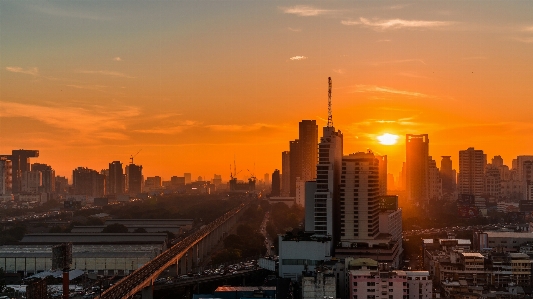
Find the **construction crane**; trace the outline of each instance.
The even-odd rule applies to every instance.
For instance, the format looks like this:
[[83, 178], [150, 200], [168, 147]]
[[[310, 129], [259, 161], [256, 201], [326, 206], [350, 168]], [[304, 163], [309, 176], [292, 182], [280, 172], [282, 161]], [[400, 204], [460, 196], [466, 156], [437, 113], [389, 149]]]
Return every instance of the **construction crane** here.
[[250, 174], [252, 176], [248, 179], [250, 180], [254, 180], [255, 182], [256, 179], [255, 174], [251, 172], [251, 171], [247, 169], [247, 170]]
[[327, 127], [333, 127], [332, 114], [332, 81], [331, 77], [328, 77], [328, 120]]
[[142, 150], [141, 148], [135, 155], [131, 155], [130, 158], [130, 164], [133, 164], [133, 160], [135, 156], [136, 158], [137, 154], [139, 154]]

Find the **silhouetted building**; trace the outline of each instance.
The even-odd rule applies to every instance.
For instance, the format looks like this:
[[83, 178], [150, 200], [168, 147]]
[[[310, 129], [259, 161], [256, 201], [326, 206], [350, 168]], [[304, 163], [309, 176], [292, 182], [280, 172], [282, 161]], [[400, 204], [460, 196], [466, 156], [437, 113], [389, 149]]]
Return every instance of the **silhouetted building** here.
[[126, 166], [126, 179], [128, 191], [129, 194], [136, 195], [139, 193], [142, 193], [143, 179], [142, 170], [142, 166], [140, 165], [130, 164]]
[[428, 134], [415, 135], [411, 134], [406, 134], [406, 187], [408, 200], [414, 203], [425, 205], [428, 199], [428, 187], [429, 173], [428, 175], [429, 168], [428, 164], [429, 160], [429, 141]]
[[55, 175], [55, 171], [52, 168], [52, 167], [46, 164], [37, 163], [33, 163], [31, 166], [31, 170], [33, 171], [37, 171], [41, 172], [42, 176], [42, 186], [43, 190], [41, 191], [48, 193], [52, 193], [56, 191]]
[[318, 153], [317, 154], [318, 146], [317, 148], [318, 140], [318, 127], [315, 120], [302, 120], [299, 124], [299, 140], [301, 155], [301, 175], [300, 177], [303, 182], [313, 180], [316, 178], [316, 169]]
[[285, 151], [283, 152], [282, 153], [282, 169], [281, 180], [282, 178], [281, 188], [282, 192], [281, 192], [283, 196], [288, 196], [290, 193], [290, 184], [291, 180], [290, 173], [290, 151]]
[[96, 197], [101, 197], [105, 195], [105, 177], [101, 174], [94, 170], [87, 168], [79, 167], [73, 171], [73, 187], [75, 195], [84, 195]]
[[11, 194], [12, 190], [12, 162], [6, 157], [0, 157], [0, 195], [4, 195]]
[[432, 200], [437, 200], [441, 198], [442, 196], [442, 182], [439, 170], [436, 165], [436, 161], [431, 158], [433, 157], [429, 156], [428, 159], [428, 198]]
[[378, 159], [379, 163], [379, 191], [380, 195], [386, 195], [387, 193], [387, 181], [388, 177], [387, 172], [387, 155], [379, 155], [375, 154], [375, 157]]
[[308, 208], [313, 210], [313, 219], [306, 220], [306, 227], [313, 223], [313, 231], [318, 235], [329, 236], [334, 238], [334, 245], [339, 234], [341, 224], [339, 214], [340, 210], [339, 203], [339, 186], [341, 182], [341, 172], [343, 160], [343, 134], [339, 131], [335, 131], [335, 127], [323, 127], [323, 135], [318, 146], [318, 163], [316, 166], [317, 171], [316, 182], [316, 190], [312, 196], [305, 195], [306, 199], [312, 199], [313, 203], [306, 200], [305, 206], [307, 211]]
[[484, 191], [484, 173], [486, 165], [486, 156], [482, 150], [476, 150], [472, 147], [465, 150], [459, 151], [459, 163], [458, 186], [458, 190], [460, 194], [470, 194], [476, 196], [481, 196]]
[[112, 194], [119, 195], [125, 193], [125, 182], [123, 168], [121, 161], [114, 161], [109, 164], [109, 170], [107, 182], [108, 182], [107, 188], [107, 194]]
[[39, 150], [25, 150], [21, 149], [19, 150], [12, 150], [12, 155], [1, 155], [0, 157], [4, 157], [12, 162], [12, 191], [15, 195], [22, 191], [22, 174], [26, 171], [30, 171], [30, 158], [39, 157]]
[[185, 183], [186, 184], [190, 184], [192, 181], [192, 174], [190, 173], [184, 173]]
[[56, 176], [55, 181], [55, 189], [56, 193], [63, 194], [67, 193], [69, 188], [68, 180], [66, 177], [62, 176]]
[[277, 169], [275, 169], [272, 175], [272, 185], [271, 196], [280, 196], [281, 191], [280, 184], [281, 186], [280, 177], [280, 171]]
[[453, 176], [452, 170], [453, 171], [451, 156], [440, 156], [442, 157], [441, 162], [440, 175], [442, 182], [442, 189], [443, 193], [453, 193], [454, 191]]
[[297, 178], [301, 179], [301, 161], [302, 163], [301, 154], [301, 149], [300, 144], [298, 139], [290, 142], [289, 146], [290, 150], [290, 180], [289, 195], [293, 198], [296, 194], [296, 184]]
[[32, 194], [37, 194], [39, 193], [42, 186], [42, 176], [41, 172], [37, 171], [24, 171], [22, 175], [21, 184], [21, 193]]
[[492, 164], [487, 164], [485, 172], [484, 185], [484, 194], [497, 198], [501, 197], [501, 176], [500, 171], [498, 167]]

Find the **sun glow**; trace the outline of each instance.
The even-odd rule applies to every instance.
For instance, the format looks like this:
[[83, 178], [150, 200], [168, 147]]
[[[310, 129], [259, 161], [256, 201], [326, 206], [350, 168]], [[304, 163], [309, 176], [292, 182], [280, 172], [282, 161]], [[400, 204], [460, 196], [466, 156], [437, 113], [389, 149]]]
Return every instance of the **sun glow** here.
[[377, 136], [377, 138], [380, 144], [387, 145], [392, 145], [396, 144], [399, 137], [398, 135], [388, 134], [390, 133], [384, 133], [383, 135]]

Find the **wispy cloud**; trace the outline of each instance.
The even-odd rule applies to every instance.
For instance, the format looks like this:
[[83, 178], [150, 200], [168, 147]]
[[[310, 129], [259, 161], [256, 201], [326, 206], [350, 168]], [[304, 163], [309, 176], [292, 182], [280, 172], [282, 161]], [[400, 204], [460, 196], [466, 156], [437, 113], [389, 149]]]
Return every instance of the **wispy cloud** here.
[[127, 78], [135, 78], [135, 77], [122, 73], [113, 71], [103, 70], [94, 71], [86, 70], [81, 70], [83, 71], [79, 71], [79, 73], [88, 74], [98, 74], [108, 76], [118, 77]]
[[396, 5], [387, 6], [384, 8], [391, 10], [399, 10], [412, 5], [413, 4], [398, 4]]
[[343, 69], [333, 69], [332, 71], [335, 73], [343, 75], [341, 74], [345, 74], [346, 71]]
[[421, 97], [428, 98], [429, 96], [425, 94], [421, 93], [408, 91], [393, 89], [393, 88], [377, 86], [373, 85], [356, 85], [355, 93], [356, 92], [369, 92], [384, 93], [402, 95], [414, 97]]
[[467, 56], [469, 57], [464, 57], [461, 59], [466, 60], [484, 60], [488, 58], [485, 56]]
[[39, 4], [33, 5], [28, 5], [29, 8], [39, 12], [45, 14], [57, 17], [61, 17], [81, 19], [92, 20], [96, 21], [106, 19], [101, 16], [95, 13], [94, 14], [86, 11], [67, 9], [65, 9], [65, 6], [55, 5], [51, 5], [51, 2], [39, 2]]
[[405, 28], [432, 28], [448, 26], [453, 24], [455, 22], [441, 21], [433, 21], [415, 20], [393, 19], [384, 20], [382, 19], [374, 19], [370, 20], [362, 17], [357, 20], [345, 20], [341, 21], [341, 24], [349, 26], [360, 26], [370, 28], [381, 31], [388, 30], [400, 29]]
[[399, 59], [395, 60], [390, 60], [386, 61], [376, 62], [371, 63], [372, 65], [391, 64], [395, 64], [408, 63], [415, 62], [427, 65], [422, 59]]
[[523, 31], [529, 32], [533, 32], [533, 26], [531, 26], [523, 28]]
[[123, 61], [122, 60], [121, 57], [114, 57], [113, 60], [119, 62]]
[[38, 76], [39, 75], [39, 71], [37, 67], [30, 68], [26, 69], [24, 69], [21, 67], [12, 66], [10, 67], [6, 67], [6, 70], [11, 72], [25, 74], [34, 76]]
[[41, 105], [16, 103], [12, 102], [3, 102], [0, 117], [20, 117], [29, 118], [66, 131], [71, 132], [77, 137], [81, 138], [89, 135], [93, 137], [111, 136], [110, 131], [121, 135], [120, 131], [125, 129], [125, 121], [140, 115], [140, 110], [134, 107], [127, 107], [120, 110], [110, 109], [102, 109], [96, 106], [84, 108], [78, 107], [71, 107], [60, 105], [51, 105], [47, 106]]
[[295, 5], [297, 6], [287, 7], [281, 7], [282, 11], [287, 14], [293, 14], [298, 16], [302, 16], [306, 17], [311, 16], [315, 16], [327, 14], [334, 12], [334, 10], [330, 10], [317, 8], [312, 6], [302, 5]]
[[78, 89], [80, 89], [95, 90], [100, 91], [104, 91], [107, 86], [99, 85], [77, 85], [72, 84], [68, 85], [65, 86]]
[[304, 60], [308, 58], [309, 57], [303, 56], [294, 56], [289, 59], [291, 60]]
[[263, 129], [269, 129], [276, 128], [276, 126], [262, 123], [254, 123], [256, 124], [244, 125], [236, 125], [232, 124], [226, 125], [210, 125], [204, 126], [210, 129], [215, 131], [234, 132], [248, 132], [255, 131]]
[[289, 27], [287, 28], [289, 31], [296, 32], [300, 32], [303, 31], [299, 28], [295, 28]]
[[533, 43], [533, 37], [518, 37], [514, 38], [514, 40], [524, 43]]
[[[200, 127], [201, 123], [196, 121], [190, 120], [183, 121], [179, 121], [177, 125], [172, 125], [156, 126], [152, 128], [140, 129], [134, 130], [134, 132], [153, 134], [173, 135], [195, 127]], [[165, 113], [162, 118], [161, 115], [153, 117], [156, 119], [162, 119], [167, 118], [171, 115]]]

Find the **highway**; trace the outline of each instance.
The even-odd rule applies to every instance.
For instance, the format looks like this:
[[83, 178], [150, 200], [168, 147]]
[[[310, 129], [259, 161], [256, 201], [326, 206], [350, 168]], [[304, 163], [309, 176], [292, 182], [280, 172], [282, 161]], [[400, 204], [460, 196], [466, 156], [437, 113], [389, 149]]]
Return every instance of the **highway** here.
[[176, 265], [177, 261], [187, 253], [187, 251], [220, 226], [246, 208], [248, 206], [243, 204], [237, 208], [228, 212], [214, 221], [188, 236], [152, 260], [105, 291], [97, 298], [108, 299], [129, 298], [146, 287], [151, 286], [157, 277], [167, 268], [173, 265]]

